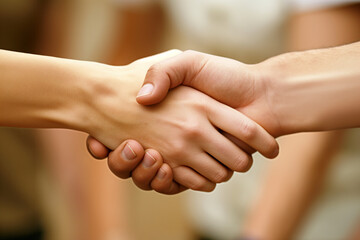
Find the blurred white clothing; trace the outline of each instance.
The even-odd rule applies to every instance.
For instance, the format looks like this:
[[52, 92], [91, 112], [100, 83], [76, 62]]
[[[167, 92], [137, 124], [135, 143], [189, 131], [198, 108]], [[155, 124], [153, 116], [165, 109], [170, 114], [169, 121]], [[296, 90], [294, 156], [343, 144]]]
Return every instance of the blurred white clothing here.
[[291, 0], [292, 2], [292, 8], [296, 11], [309, 11], [326, 8], [339, 6], [342, 5], [346, 4], [359, 3], [360, 1], [358, 0]]

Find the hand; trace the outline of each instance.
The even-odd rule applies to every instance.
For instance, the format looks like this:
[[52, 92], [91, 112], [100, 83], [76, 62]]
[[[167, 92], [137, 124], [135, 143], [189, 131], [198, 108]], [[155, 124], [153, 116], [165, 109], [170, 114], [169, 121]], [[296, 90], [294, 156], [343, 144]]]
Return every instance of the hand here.
[[247, 65], [232, 59], [215, 56], [193, 51], [186, 51], [173, 58], [152, 65], [147, 73], [142, 90], [138, 93], [137, 100], [139, 104], [148, 105], [158, 103], [164, 99], [169, 89], [179, 86], [180, 84], [192, 87], [227, 105], [235, 108], [258, 123], [274, 136], [278, 136], [282, 134], [282, 130], [276, 115], [273, 113], [273, 109], [269, 105], [268, 96], [269, 92], [269, 80], [263, 76], [263, 69], [258, 65]]
[[[216, 127], [238, 138], [246, 141], [255, 148], [261, 148], [264, 152], [271, 151], [276, 144], [275, 140], [260, 127], [232, 108], [221, 104], [201, 93], [191, 89], [183, 87], [171, 93], [163, 103], [149, 109], [142, 108], [129, 100], [127, 112], [127, 116], [119, 119], [113, 116], [121, 115], [109, 110], [109, 115], [102, 119], [100, 132], [95, 134], [102, 143], [110, 140], [121, 141], [134, 136], [143, 144], [156, 149], [161, 153], [165, 160], [174, 170], [174, 179], [186, 187], [197, 190], [204, 187], [209, 192], [215, 187], [214, 183], [226, 181], [231, 176], [231, 172], [224, 166], [236, 171], [246, 171], [251, 165], [252, 158], [217, 131]], [[253, 137], [249, 135], [247, 127], [250, 123], [254, 130]], [[121, 133], [113, 130], [120, 128]], [[124, 138], [120, 139], [121, 134]]]
[[120, 178], [124, 179], [131, 178], [136, 186], [143, 190], [154, 190], [160, 193], [167, 194], [176, 194], [188, 189], [173, 181], [173, 173], [169, 165], [163, 162], [162, 156], [154, 149], [148, 149], [144, 150], [141, 144], [134, 140], [126, 140], [112, 152], [102, 144], [92, 137], [90, 135], [87, 140], [87, 147], [92, 156], [96, 158], [104, 158], [108, 156], [108, 163], [109, 167], [114, 174]]
[[[141, 144], [134, 140], [127, 140], [125, 141], [113, 151], [112, 151], [93, 137], [89, 136], [86, 142], [88, 151], [95, 159], [103, 159], [108, 157], [108, 164], [111, 171], [120, 178], [124, 179], [131, 178], [136, 186], [143, 190], [154, 190], [160, 193], [167, 194], [176, 194], [188, 189], [174, 181], [173, 180], [173, 173], [169, 165], [163, 162], [162, 156], [155, 149], [144, 149]], [[154, 62], [163, 60], [174, 56], [182, 52], [178, 50], [171, 50], [166, 52], [150, 57], [139, 60], [137, 62], [142, 61], [144, 64], [147, 60], [149, 65], [145, 68], [148, 69]], [[130, 161], [128, 159], [122, 152], [127, 143], [135, 153], [136, 157]], [[142, 161], [145, 153], [145, 151], [149, 152], [155, 161], [154, 166], [149, 167]]]
[[[222, 136], [211, 124], [232, 135], [247, 142], [252, 147], [261, 151], [265, 155], [271, 156], [276, 155], [277, 145], [274, 139], [267, 134], [262, 128], [241, 114], [226, 106], [221, 104], [198, 92], [184, 88], [173, 92], [167, 102], [154, 107], [150, 110], [142, 108], [142, 113], [135, 111], [131, 117], [126, 116], [124, 121], [119, 122], [127, 136], [142, 135], [138, 138], [143, 143], [151, 144], [159, 150], [172, 168], [176, 168], [174, 172], [175, 180], [193, 189], [206, 188], [211, 191], [215, 185], [209, 183], [208, 178], [212, 183], [226, 181], [231, 173], [214, 159], [217, 159], [232, 170], [241, 171], [247, 170], [251, 163], [251, 157], [239, 149], [231, 142]], [[135, 78], [139, 71], [134, 67], [135, 62], [125, 75]], [[112, 130], [112, 136], [97, 138], [106, 141], [112, 140], [119, 141]], [[110, 125], [114, 124], [115, 120], [113, 116], [117, 109], [113, 107], [111, 116], [106, 117], [113, 120]], [[148, 129], [143, 125], [151, 123], [158, 130], [154, 131], [154, 127]], [[188, 167], [190, 166], [207, 178], [203, 178]], [[109, 129], [104, 129], [97, 134], [109, 133]], [[136, 108], [134, 104], [126, 113], [132, 112]], [[144, 136], [142, 131], [147, 131], [153, 134]], [[171, 137], [167, 136], [168, 133], [176, 133]], [[129, 100], [129, 96], [124, 99], [116, 102]], [[176, 121], [169, 121], [169, 119], [176, 119]], [[166, 114], [168, 119], [163, 119]], [[134, 118], [139, 122], [134, 123]], [[115, 125], [110, 129], [116, 129]], [[195, 156], [194, 160], [188, 161]], [[153, 135], [158, 136], [153, 139]], [[137, 63], [141, 65], [141, 61]], [[103, 106], [107, 104], [99, 104]]]

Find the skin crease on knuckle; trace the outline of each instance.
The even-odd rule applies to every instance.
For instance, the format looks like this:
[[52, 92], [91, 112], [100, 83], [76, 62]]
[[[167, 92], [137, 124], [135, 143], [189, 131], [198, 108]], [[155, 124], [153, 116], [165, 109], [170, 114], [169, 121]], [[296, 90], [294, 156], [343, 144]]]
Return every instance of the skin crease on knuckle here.
[[216, 186], [215, 184], [211, 184], [206, 182], [206, 180], [200, 179], [196, 180], [192, 180], [189, 184], [190, 185], [189, 188], [196, 191], [210, 192], [214, 190]]
[[238, 157], [234, 159], [234, 163], [233, 170], [237, 172], [244, 172], [248, 171], [250, 167], [252, 164], [252, 157], [249, 155], [245, 154], [243, 155], [238, 155]]
[[270, 140], [268, 144], [268, 146], [266, 152], [267, 157], [271, 158], [275, 158], [278, 155], [279, 151], [279, 146], [277, 142], [275, 141], [277, 140]]
[[245, 141], [249, 141], [254, 140], [254, 139], [257, 135], [258, 131], [256, 124], [247, 119], [243, 119], [240, 125], [239, 129], [240, 133], [243, 137]]
[[155, 181], [151, 182], [151, 186], [154, 191], [165, 194], [169, 194], [171, 190], [171, 186], [170, 179], [166, 179], [159, 182], [160, 181]]
[[[116, 145], [118, 141], [119, 131], [109, 131], [109, 129], [122, 129], [121, 133], [125, 139], [133, 138], [143, 144], [143, 147], [155, 149], [163, 156], [164, 162], [169, 164], [171, 167], [191, 165], [192, 154], [203, 151], [199, 140], [206, 140], [203, 136], [207, 132], [207, 128], [211, 127], [214, 128], [209, 121], [205, 112], [197, 110], [199, 106], [203, 106], [203, 101], [206, 95], [188, 87], [179, 87], [169, 93], [164, 102], [148, 107], [140, 106], [135, 100], [129, 102], [128, 98], [131, 98], [132, 90], [135, 86], [130, 86], [130, 94], [124, 94], [120, 99], [130, 104], [124, 105], [124, 111], [126, 111], [126, 115], [122, 114], [112, 113], [110, 117], [111, 121], [107, 120], [108, 124], [104, 130], [100, 129], [102, 133], [106, 132], [111, 134], [102, 138], [115, 138], [115, 142], [108, 145]], [[122, 166], [118, 166], [115, 162], [109, 161], [109, 167], [115, 172], [123, 172]], [[197, 138], [200, 134], [201, 139]]]
[[148, 77], [154, 76], [158, 76], [160, 72], [161, 74], [162, 72], [162, 64], [160, 63], [156, 63], [154, 64], [148, 69], [147, 74]]
[[220, 169], [214, 174], [213, 179], [215, 183], [220, 183], [224, 182], [228, 180], [229, 176], [230, 173], [224, 169]]
[[183, 130], [184, 138], [188, 139], [197, 140], [202, 136], [202, 128], [204, 124], [199, 121], [200, 120], [197, 120], [193, 121], [187, 121], [183, 126]]

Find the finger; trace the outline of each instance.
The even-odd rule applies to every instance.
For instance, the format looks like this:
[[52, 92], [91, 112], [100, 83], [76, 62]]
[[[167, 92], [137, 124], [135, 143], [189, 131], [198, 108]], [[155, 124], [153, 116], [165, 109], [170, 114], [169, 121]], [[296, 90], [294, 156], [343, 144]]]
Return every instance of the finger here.
[[89, 153], [95, 158], [98, 159], [103, 159], [107, 157], [110, 151], [107, 147], [91, 136], [90, 135], [87, 137], [86, 144], [87, 148]]
[[109, 154], [108, 161], [108, 165], [111, 171], [117, 176], [123, 179], [129, 178], [131, 176], [131, 172], [133, 171], [143, 158], [144, 154], [144, 150], [141, 144], [134, 140], [127, 140], [117, 147], [114, 151]]
[[185, 166], [180, 166], [173, 168], [173, 170], [174, 180], [178, 183], [188, 188], [193, 190], [206, 192], [210, 192], [214, 190], [216, 186], [216, 184], [210, 181], [196, 172], [192, 169]]
[[[232, 175], [232, 171], [225, 167], [215, 159], [211, 156], [204, 152], [200, 152], [202, 153], [195, 154], [192, 156], [192, 160], [189, 164], [188, 162], [188, 167], [190, 167], [207, 179], [214, 183], [219, 183], [224, 182], [230, 179]], [[223, 138], [224, 138], [220, 133], [219, 135]], [[230, 144], [234, 144], [232, 143], [229, 141]]]
[[279, 148], [278, 144], [274, 138], [259, 125], [255, 122], [243, 114], [232, 108], [228, 106], [215, 101], [214, 100], [214, 104], [209, 104], [208, 111], [210, 121], [216, 126], [222, 130], [230, 134], [239, 139], [258, 151], [266, 157], [273, 158], [277, 156], [279, 152]]
[[242, 141], [236, 138], [230, 134], [229, 134], [225, 132], [221, 132], [221, 134], [225, 136], [225, 137], [231, 141], [237, 146], [244, 151], [249, 154], [252, 154], [256, 152], [257, 151]]
[[[202, 147], [205, 151], [224, 165], [230, 169], [237, 172], [245, 172], [249, 170], [252, 165], [253, 161], [252, 156], [244, 151], [220, 133], [214, 129], [212, 131], [208, 131], [206, 137], [208, 138], [202, 141]], [[223, 180], [228, 180], [231, 176], [230, 177]]]
[[167, 94], [169, 89], [177, 86], [181, 84], [185, 84], [193, 79], [202, 68], [203, 63], [201, 60], [202, 58], [200, 54], [194, 54], [194, 51], [187, 51], [174, 57], [161, 62], [155, 64], [151, 66], [147, 72], [143, 86], [139, 92], [136, 99], [139, 104], [148, 105], [158, 103], [164, 99]]
[[179, 184], [173, 180], [173, 173], [170, 166], [168, 164], [164, 163], [160, 168], [157, 173], [155, 178], [152, 180], [151, 185], [152, 189], [156, 191], [157, 192], [169, 195], [176, 194], [177, 194], [186, 190], [187, 188]]
[[163, 163], [163, 160], [161, 156], [157, 151], [152, 149], [151, 149], [146, 150], [146, 151], [142, 161], [141, 162], [132, 172], [132, 179], [136, 186], [143, 190], [152, 190], [151, 183], [152, 179], [154, 179], [158, 171]]

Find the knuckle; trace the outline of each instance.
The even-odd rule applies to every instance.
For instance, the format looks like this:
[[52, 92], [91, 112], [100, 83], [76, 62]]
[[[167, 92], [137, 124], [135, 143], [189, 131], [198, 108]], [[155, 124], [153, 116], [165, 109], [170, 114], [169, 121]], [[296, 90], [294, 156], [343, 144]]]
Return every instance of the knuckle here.
[[134, 181], [135, 185], [139, 188], [145, 191], [147, 191], [154, 190], [149, 186], [151, 185], [142, 184]]
[[280, 149], [278, 142], [274, 139], [272, 149], [272, 153], [274, 154], [273, 157], [274, 157], [278, 156]]
[[227, 177], [224, 182], [226, 182], [230, 180], [232, 177], [234, 172], [235, 171], [229, 170], [228, 171]]
[[195, 138], [200, 136], [201, 134], [201, 127], [199, 123], [197, 122], [193, 123], [189, 123], [184, 126], [183, 131], [184, 135], [188, 138]]
[[206, 188], [201, 191], [206, 192], [212, 192], [214, 189], [215, 191], [216, 185], [217, 184], [209, 184]]
[[226, 181], [227, 179], [228, 181], [229, 175], [228, 171], [224, 170], [226, 169], [220, 169], [222, 170], [219, 170], [213, 175], [213, 179], [212, 180], [216, 183], [221, 183]]
[[209, 192], [213, 191], [215, 189], [216, 185], [215, 183], [210, 183], [205, 180], [199, 180], [191, 182], [189, 188], [196, 191]]
[[237, 172], [246, 172], [249, 168], [250, 163], [251, 165], [252, 160], [251, 156], [244, 154], [246, 155], [240, 155], [234, 159], [234, 164], [232, 170], [236, 171]]
[[275, 139], [272, 139], [269, 143], [266, 153], [266, 157], [273, 158], [274, 158], [278, 155], [279, 151], [279, 146]]
[[182, 51], [178, 49], [173, 49], [166, 51], [171, 54], [178, 54], [182, 53]]
[[189, 55], [195, 57], [201, 57], [202, 55], [203, 54], [199, 52], [194, 50], [186, 50], [183, 52], [185, 55]]
[[205, 191], [206, 189], [206, 185], [207, 185], [205, 181], [206, 180], [194, 180], [189, 183], [189, 188], [193, 190], [200, 191]]
[[196, 54], [197, 52], [193, 50], [186, 50], [185, 49], [184, 54], [189, 55]]
[[166, 158], [166, 160], [169, 164], [170, 163], [174, 161], [177, 159], [182, 158], [187, 151], [186, 146], [187, 145], [183, 142], [179, 142], [178, 144], [172, 146], [172, 147]]
[[241, 126], [241, 130], [240, 130], [243, 136], [244, 140], [248, 141], [253, 140], [256, 136], [257, 132], [257, 128], [256, 124], [250, 121], [243, 121], [242, 125]]
[[168, 186], [159, 184], [156, 184], [152, 183], [151, 186], [153, 190], [159, 193], [166, 194], [168, 194], [170, 192], [168, 188]]
[[159, 72], [160, 72], [160, 71], [162, 67], [161, 68], [161, 63], [153, 63], [155, 64], [151, 65], [147, 72], [147, 74], [155, 74]]

